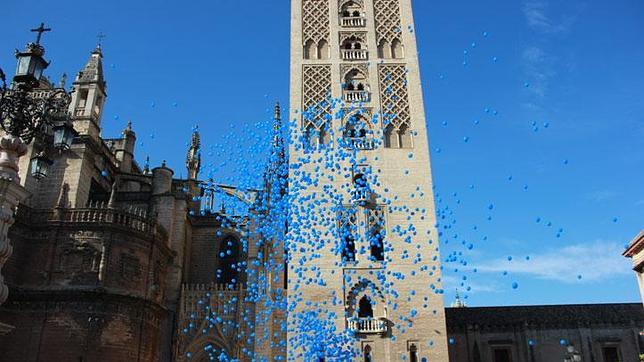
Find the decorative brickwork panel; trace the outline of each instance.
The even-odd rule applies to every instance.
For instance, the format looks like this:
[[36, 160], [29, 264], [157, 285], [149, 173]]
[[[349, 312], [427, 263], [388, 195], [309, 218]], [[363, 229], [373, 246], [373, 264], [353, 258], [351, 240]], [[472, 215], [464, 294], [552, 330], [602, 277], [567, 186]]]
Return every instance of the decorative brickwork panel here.
[[390, 125], [395, 129], [400, 129], [405, 125], [407, 129], [411, 127], [411, 121], [408, 91], [407, 72], [407, 68], [403, 65], [387, 65], [381, 64], [378, 69], [379, 75], [380, 91], [381, 105], [383, 117], [383, 129]]
[[353, 70], [359, 71], [363, 75], [365, 79], [369, 79], [369, 65], [366, 63], [355, 63], [351, 64], [341, 64], [340, 67], [340, 73], [342, 78], [345, 79], [348, 73]]
[[307, 139], [315, 138], [319, 138], [316, 143], [322, 144], [326, 144], [331, 140], [328, 133], [330, 129], [329, 124], [332, 117], [332, 110], [330, 101], [331, 93], [331, 65], [307, 65], [303, 67], [303, 83], [302, 87], [303, 91], [302, 108], [302, 127], [307, 135]]
[[302, 18], [303, 40], [303, 44], [306, 44], [308, 41], [312, 41], [317, 44], [321, 40], [330, 40], [330, 21], [329, 0], [303, 0], [302, 5]]
[[391, 44], [394, 40], [402, 41], [401, 35], [402, 31], [401, 24], [400, 7], [399, 0], [375, 0], [374, 5], [374, 15], [376, 31], [376, 38], [378, 43], [384, 40]]

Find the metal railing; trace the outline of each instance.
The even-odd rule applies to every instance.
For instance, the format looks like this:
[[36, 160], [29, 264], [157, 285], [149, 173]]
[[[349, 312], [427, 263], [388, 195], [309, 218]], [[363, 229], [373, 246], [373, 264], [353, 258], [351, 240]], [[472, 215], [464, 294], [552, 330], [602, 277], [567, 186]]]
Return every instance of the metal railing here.
[[340, 21], [341, 26], [344, 27], [366, 27], [366, 23], [367, 21], [365, 17], [359, 16], [361, 17], [342, 17]]
[[355, 149], [360, 150], [371, 150], [375, 149], [375, 142], [373, 139], [365, 137], [345, 137], [344, 140], [346, 147]]
[[366, 91], [362, 90], [345, 90], [343, 93], [344, 99], [345, 101], [350, 102], [369, 102], [370, 100], [370, 93]]
[[387, 332], [387, 326], [385, 318], [354, 318], [348, 320], [348, 329], [353, 331], [357, 333], [366, 334], [379, 334]]
[[367, 60], [368, 58], [368, 51], [365, 49], [341, 49], [341, 56], [343, 60]]
[[364, 187], [358, 187], [351, 191], [351, 200], [354, 202], [362, 203], [363, 202], [369, 202], [371, 198], [372, 192], [368, 188]]

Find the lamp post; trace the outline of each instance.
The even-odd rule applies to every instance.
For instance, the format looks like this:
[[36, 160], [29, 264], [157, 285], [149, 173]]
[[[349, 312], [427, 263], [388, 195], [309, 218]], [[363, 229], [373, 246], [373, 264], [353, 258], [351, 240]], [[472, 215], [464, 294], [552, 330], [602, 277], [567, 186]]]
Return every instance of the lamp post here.
[[581, 354], [577, 351], [573, 345], [568, 345], [566, 348], [567, 356], [564, 358], [564, 362], [581, 362], [582, 358]]
[[[0, 140], [0, 305], [8, 298], [8, 289], [1, 274], [2, 267], [13, 251], [7, 235], [9, 227], [14, 223], [14, 212], [17, 205], [27, 197], [28, 193], [20, 184], [18, 160], [28, 151], [27, 145], [36, 140], [36, 145], [41, 148], [30, 161], [30, 174], [37, 179], [45, 177], [52, 162], [48, 156], [54, 150], [61, 152], [69, 148], [75, 135], [68, 110], [72, 97], [64, 88], [42, 88], [34, 92], [40, 86], [42, 74], [49, 64], [44, 58], [45, 49], [40, 43], [43, 32], [51, 31], [42, 24], [38, 28], [30, 30], [37, 33], [36, 41], [28, 44], [23, 52], [16, 51], [17, 64], [16, 71], [11, 84], [7, 84], [5, 73], [0, 68], [0, 126], [2, 130]], [[10, 331], [9, 326], [0, 323], [0, 334]]]

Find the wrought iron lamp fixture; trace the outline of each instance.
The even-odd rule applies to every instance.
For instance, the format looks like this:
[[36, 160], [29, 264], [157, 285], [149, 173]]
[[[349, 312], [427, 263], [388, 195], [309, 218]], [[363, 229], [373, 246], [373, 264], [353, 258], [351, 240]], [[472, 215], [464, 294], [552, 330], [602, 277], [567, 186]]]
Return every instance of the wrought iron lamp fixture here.
[[33, 177], [40, 179], [46, 177], [52, 161], [48, 156], [51, 147], [47, 147], [49, 138], [53, 138], [53, 150], [61, 152], [69, 149], [76, 134], [73, 128], [69, 111], [69, 105], [71, 101], [71, 94], [61, 87], [37, 89], [40, 85], [43, 72], [49, 64], [43, 57], [46, 50], [40, 44], [40, 40], [43, 33], [50, 30], [41, 24], [39, 28], [30, 30], [38, 33], [36, 42], [28, 44], [23, 52], [16, 51], [17, 67], [15, 75], [11, 84], [7, 85], [5, 73], [0, 68], [0, 126], [6, 135], [17, 137], [27, 145], [36, 139], [43, 142], [43, 150], [31, 159], [30, 172]]

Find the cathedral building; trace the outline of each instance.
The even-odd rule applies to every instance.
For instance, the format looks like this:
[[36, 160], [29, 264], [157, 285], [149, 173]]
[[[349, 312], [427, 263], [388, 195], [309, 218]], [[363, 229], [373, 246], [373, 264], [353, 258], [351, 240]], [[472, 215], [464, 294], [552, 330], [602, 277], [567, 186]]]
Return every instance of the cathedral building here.
[[[100, 129], [109, 92], [103, 69], [103, 48], [96, 47], [71, 83], [72, 98], [69, 110], [76, 134], [70, 147], [52, 155], [54, 161], [48, 169], [34, 168], [31, 160], [49, 152], [51, 133], [35, 138], [20, 161], [20, 185], [29, 196], [15, 209], [15, 224], [8, 230], [13, 250], [0, 245], [0, 270], [10, 294], [3, 304], [5, 288], [0, 277], [0, 361], [17, 362], [48, 361], [202, 361], [527, 362], [581, 361], [590, 362], [635, 362], [644, 351], [644, 313], [641, 303], [621, 304], [469, 308], [460, 299], [447, 309], [444, 304], [430, 158], [411, 0], [292, 0], [289, 127], [283, 124], [280, 106], [275, 106], [268, 159], [256, 190], [201, 179], [201, 136], [196, 128], [190, 140], [185, 163], [187, 177], [178, 177], [164, 162], [155, 168], [135, 161], [136, 132], [129, 122], [117, 138], [106, 138]], [[43, 76], [32, 95], [34, 99], [69, 87], [64, 78], [56, 85]], [[215, 195], [226, 195], [246, 206], [241, 216], [214, 205]], [[633, 243], [627, 255], [639, 260], [641, 243]]]
[[[263, 334], [255, 322], [261, 285], [266, 273], [261, 270], [269, 255], [270, 242], [258, 243], [262, 236], [257, 224], [266, 216], [268, 194], [262, 190], [243, 190], [198, 179], [201, 167], [200, 134], [194, 131], [186, 159], [187, 178], [179, 180], [165, 163], [152, 169], [147, 163], [141, 167], [134, 159], [136, 135], [130, 122], [118, 138], [104, 138], [101, 133], [101, 123], [108, 92], [103, 70], [103, 52], [100, 46], [92, 51], [87, 62], [74, 79], [70, 111], [76, 136], [70, 148], [58, 154], [46, 174], [32, 170], [29, 160], [45, 150], [46, 139], [35, 139], [20, 163], [20, 182], [30, 196], [17, 207], [16, 221], [9, 234], [14, 251], [2, 271], [10, 290], [10, 298], [2, 307], [2, 320], [15, 328], [0, 340], [0, 361], [133, 361], [208, 360], [210, 356], [226, 355], [229, 359], [250, 360], [257, 345], [271, 353], [273, 315], [264, 312], [257, 324], [271, 331]], [[276, 106], [274, 152], [277, 156], [265, 175], [266, 183], [276, 184], [284, 157], [279, 110]], [[244, 200], [251, 211], [247, 216], [232, 215], [223, 210], [214, 210], [213, 196], [217, 192]], [[43, 77], [34, 98], [64, 87], [64, 79], [56, 86]], [[274, 293], [273, 299], [284, 297], [284, 293]], [[274, 190], [278, 198], [283, 190]], [[282, 281], [274, 286], [282, 290]]]

